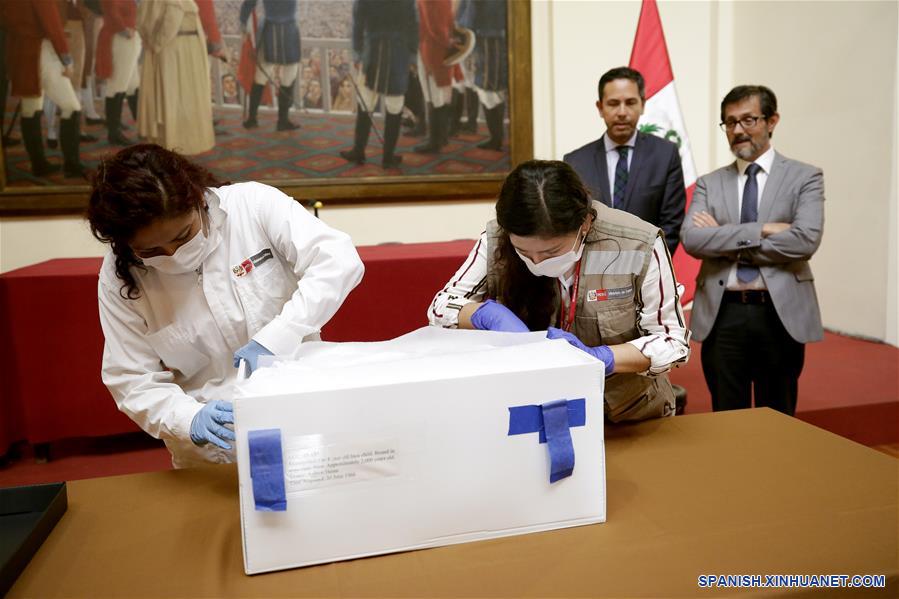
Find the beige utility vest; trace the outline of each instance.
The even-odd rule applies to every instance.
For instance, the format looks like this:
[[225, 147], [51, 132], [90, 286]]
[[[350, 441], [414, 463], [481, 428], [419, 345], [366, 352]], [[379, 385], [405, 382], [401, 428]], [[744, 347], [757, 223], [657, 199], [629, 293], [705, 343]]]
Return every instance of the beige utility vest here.
[[[642, 307], [641, 289], [652, 257], [653, 244], [661, 233], [658, 228], [628, 213], [612, 209], [594, 200], [592, 205], [598, 214], [587, 236], [581, 261], [575, 320], [570, 331], [587, 346], [614, 345], [637, 339], [646, 333], [639, 328], [639, 312]], [[666, 375], [650, 377], [632, 373], [619, 373], [607, 377], [605, 383], [605, 412], [610, 421], [638, 420], [669, 415], [674, 409], [674, 394]], [[488, 256], [487, 295], [494, 298], [500, 295], [501, 285], [495, 266], [495, 250], [502, 231], [495, 219], [487, 225]], [[561, 297], [556, 286], [551, 326], [557, 326]]]

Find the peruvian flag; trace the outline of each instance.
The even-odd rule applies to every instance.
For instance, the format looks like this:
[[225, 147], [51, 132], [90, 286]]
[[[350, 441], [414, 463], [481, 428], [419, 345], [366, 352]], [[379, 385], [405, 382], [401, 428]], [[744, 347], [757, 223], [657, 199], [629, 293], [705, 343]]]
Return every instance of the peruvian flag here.
[[[629, 66], [644, 75], [646, 99], [644, 111], [638, 127], [641, 132], [653, 134], [676, 143], [679, 148], [686, 190], [686, 202], [689, 207], [695, 185], [696, 171], [676, 92], [674, 78], [656, 2], [652, 0], [643, 0]], [[680, 246], [673, 259], [677, 280], [685, 286], [682, 301], [685, 305], [692, 300], [695, 289], [695, 278], [699, 271], [700, 261], [688, 255]]]

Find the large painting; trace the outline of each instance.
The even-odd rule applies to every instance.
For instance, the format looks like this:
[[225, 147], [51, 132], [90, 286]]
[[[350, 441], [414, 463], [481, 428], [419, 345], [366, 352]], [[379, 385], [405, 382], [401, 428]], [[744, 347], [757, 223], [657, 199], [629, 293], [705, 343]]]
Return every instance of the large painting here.
[[[225, 181], [257, 180], [275, 185], [298, 199], [345, 203], [473, 199], [493, 196], [511, 165], [532, 156], [529, 2], [522, 0], [146, 0], [25, 0], [3, 3], [2, 144], [0, 179], [0, 215], [74, 213], [85, 207], [91, 171], [103, 157], [129, 144], [151, 141], [187, 154]], [[48, 32], [42, 41], [31, 32]]]

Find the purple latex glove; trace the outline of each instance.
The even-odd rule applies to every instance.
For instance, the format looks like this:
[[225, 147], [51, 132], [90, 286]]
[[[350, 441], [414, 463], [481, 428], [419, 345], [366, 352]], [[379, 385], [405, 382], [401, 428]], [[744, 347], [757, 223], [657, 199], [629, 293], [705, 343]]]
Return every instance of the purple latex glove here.
[[552, 339], [564, 339], [570, 344], [596, 358], [604, 363], [606, 376], [610, 375], [614, 372], [615, 366], [614, 354], [608, 346], [604, 345], [593, 347], [588, 347], [583, 343], [574, 335], [561, 329], [550, 327], [547, 331], [547, 338]]
[[470, 320], [475, 329], [505, 332], [529, 332], [528, 328], [513, 312], [503, 305], [491, 299], [483, 303], [472, 315]]

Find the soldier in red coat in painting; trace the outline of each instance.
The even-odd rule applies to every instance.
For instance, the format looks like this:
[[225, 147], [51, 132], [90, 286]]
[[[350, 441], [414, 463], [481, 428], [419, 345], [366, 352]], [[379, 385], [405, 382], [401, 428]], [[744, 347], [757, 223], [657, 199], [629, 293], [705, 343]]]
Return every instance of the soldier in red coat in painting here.
[[64, 174], [68, 177], [84, 177], [84, 169], [79, 156], [81, 105], [70, 80], [66, 75], [71, 72], [73, 63], [65, 35], [59, 3], [54, 0], [33, 0], [26, 2], [3, 2], [3, 19], [7, 28], [6, 50], [8, 74], [12, 85], [11, 95], [22, 97], [21, 129], [24, 143], [31, 162], [32, 175], [43, 177], [59, 170], [58, 166], [50, 164], [45, 158], [41, 125], [41, 111], [44, 93], [59, 107], [61, 115], [59, 138], [64, 158]]
[[141, 51], [141, 40], [136, 28], [137, 3], [133, 0], [101, 0], [103, 15], [103, 25], [98, 35], [95, 71], [97, 79], [106, 81], [105, 97], [106, 120], [109, 144], [125, 146], [132, 142], [122, 133], [121, 122], [123, 107], [126, 98], [133, 117], [137, 121], [138, 91], [140, 76], [138, 70], [138, 62]]
[[438, 152], [447, 143], [450, 114], [450, 103], [453, 77], [456, 69], [443, 64], [445, 58], [452, 48], [452, 34], [454, 30], [454, 18], [451, 0], [417, 0], [419, 15], [419, 54], [418, 69], [423, 93], [428, 105], [429, 138], [426, 143], [415, 148], [415, 152], [432, 153]]

